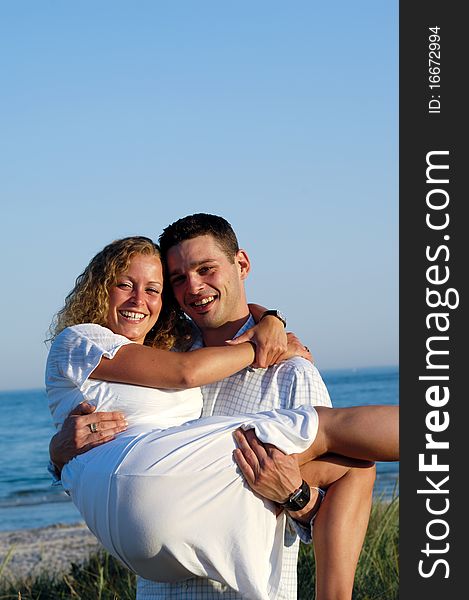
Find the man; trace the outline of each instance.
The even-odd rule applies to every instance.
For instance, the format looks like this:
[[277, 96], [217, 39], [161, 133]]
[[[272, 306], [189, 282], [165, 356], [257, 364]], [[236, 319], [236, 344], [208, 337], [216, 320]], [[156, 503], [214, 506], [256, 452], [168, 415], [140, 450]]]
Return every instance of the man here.
[[[244, 340], [252, 334], [247, 332], [254, 324], [247, 302], [244, 284], [251, 267], [246, 251], [240, 249], [235, 235], [229, 223], [221, 217], [204, 214], [194, 214], [177, 221], [164, 230], [159, 240], [171, 287], [180, 306], [198, 327], [198, 333], [192, 348], [221, 345], [234, 338]], [[338, 573], [337, 582], [318, 589], [318, 597], [349, 598], [355, 566], [366, 529], [374, 477], [372, 469], [350, 469], [333, 492], [328, 494], [318, 514], [314, 529], [318, 581], [323, 581], [330, 568]], [[224, 380], [203, 387], [204, 408], [203, 415], [229, 415], [257, 412], [274, 408], [291, 408], [304, 404], [331, 406], [327, 390], [317, 370], [310, 362], [296, 357], [267, 369], [247, 368]], [[250, 484], [258, 493], [275, 500], [277, 493], [284, 501], [297, 488], [301, 478], [298, 470], [291, 470], [291, 463], [278, 451], [266, 449], [251, 438], [247, 439], [254, 451], [247, 465], [240, 465]], [[214, 598], [242, 598], [238, 593], [217, 582], [198, 578], [172, 584], [151, 582], [138, 578], [137, 600], [162, 598], [207, 599]], [[303, 509], [291, 514], [306, 522], [306, 527], [290, 522], [285, 532], [284, 551], [279, 599], [290, 600], [297, 597], [297, 562], [299, 542], [295, 528], [308, 543], [311, 537], [309, 517], [317, 503], [314, 494]], [[100, 424], [100, 418], [106, 419], [100, 436], [89, 431], [90, 417], [81, 421], [82, 438], [78, 441], [72, 455], [113, 436], [114, 421], [93, 414], [91, 422]], [[64, 435], [58, 434], [51, 444], [51, 455], [56, 462], [64, 462], [63, 442]], [[338, 538], [340, 551], [330, 551], [330, 547]], [[286, 480], [281, 481], [282, 468]]]

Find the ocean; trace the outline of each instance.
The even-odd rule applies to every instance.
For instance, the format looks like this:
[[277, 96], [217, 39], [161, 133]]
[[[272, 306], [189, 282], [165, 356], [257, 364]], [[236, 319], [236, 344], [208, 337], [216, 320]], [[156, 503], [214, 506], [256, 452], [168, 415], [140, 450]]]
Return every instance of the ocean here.
[[[54, 432], [44, 390], [0, 392], [0, 531], [42, 527], [60, 523], [69, 524], [82, 522], [81, 516], [68, 497], [60, 488], [52, 487], [47, 469], [49, 441]], [[322, 375], [330, 393], [334, 406], [338, 407], [362, 404], [398, 404], [399, 374], [398, 367], [362, 369], [323, 371]], [[398, 463], [378, 463], [377, 468], [377, 481], [375, 487], [375, 496], [389, 498], [398, 491]]]

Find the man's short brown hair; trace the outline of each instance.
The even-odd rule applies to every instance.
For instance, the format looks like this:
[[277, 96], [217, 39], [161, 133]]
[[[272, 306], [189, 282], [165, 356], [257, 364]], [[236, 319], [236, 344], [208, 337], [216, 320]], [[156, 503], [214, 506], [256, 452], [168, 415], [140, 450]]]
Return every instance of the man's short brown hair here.
[[197, 213], [180, 219], [165, 228], [159, 238], [159, 242], [162, 255], [165, 257], [170, 248], [186, 240], [195, 238], [200, 236], [209, 235], [213, 236], [230, 261], [234, 263], [234, 256], [239, 250], [239, 246], [237, 238], [231, 225], [223, 218], [219, 216], [203, 213]]

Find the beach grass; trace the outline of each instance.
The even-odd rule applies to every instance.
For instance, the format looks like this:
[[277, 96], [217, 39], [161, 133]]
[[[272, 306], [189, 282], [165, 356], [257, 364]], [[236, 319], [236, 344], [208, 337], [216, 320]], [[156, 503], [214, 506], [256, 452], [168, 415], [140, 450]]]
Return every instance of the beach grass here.
[[[90, 556], [89, 560], [83, 565], [72, 564], [68, 574], [51, 576], [45, 573], [33, 578], [14, 582], [9, 582], [0, 577], [0, 600], [135, 600], [136, 588], [136, 577], [105, 551]], [[399, 501], [396, 496], [391, 501], [375, 500], [373, 507], [367, 534], [357, 571], [354, 589], [353, 600], [398, 600], [398, 547], [399, 525], [398, 519]], [[299, 581], [298, 600], [314, 600], [314, 558], [311, 546], [301, 545], [298, 571]]]

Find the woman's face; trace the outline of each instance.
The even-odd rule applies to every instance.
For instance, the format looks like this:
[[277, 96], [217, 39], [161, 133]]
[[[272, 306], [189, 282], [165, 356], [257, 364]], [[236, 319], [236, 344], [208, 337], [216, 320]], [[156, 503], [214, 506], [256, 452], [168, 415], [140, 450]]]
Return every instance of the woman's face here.
[[146, 335], [156, 323], [162, 307], [163, 273], [160, 257], [137, 254], [132, 258], [126, 271], [118, 275], [117, 282], [109, 291], [109, 310], [106, 324], [114, 333], [122, 335], [135, 342], [143, 344]]

